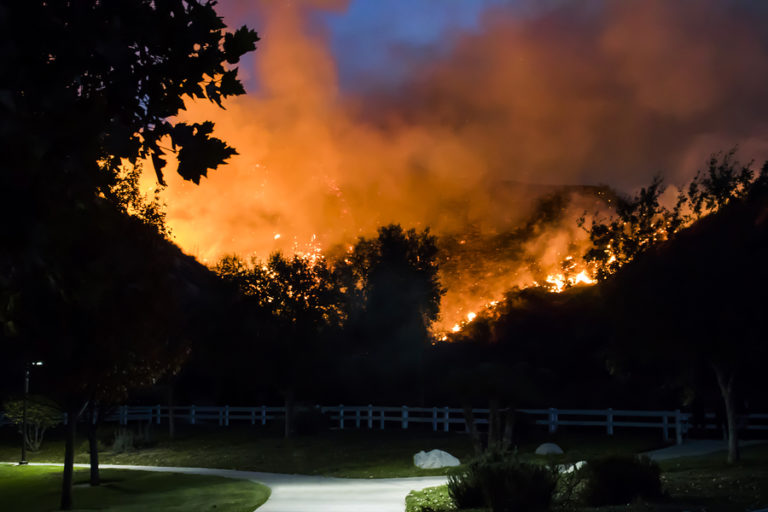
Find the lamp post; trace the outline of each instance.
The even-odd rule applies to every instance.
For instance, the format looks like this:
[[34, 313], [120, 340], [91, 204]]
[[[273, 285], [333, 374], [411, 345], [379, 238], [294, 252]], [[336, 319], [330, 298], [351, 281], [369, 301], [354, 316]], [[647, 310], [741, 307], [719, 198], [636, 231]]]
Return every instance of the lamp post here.
[[24, 382], [23, 404], [22, 413], [22, 435], [21, 458], [18, 465], [25, 465], [29, 463], [26, 459], [27, 431], [27, 408], [29, 391], [30, 373], [30, 366], [43, 366], [43, 361], [34, 361], [25, 363]]

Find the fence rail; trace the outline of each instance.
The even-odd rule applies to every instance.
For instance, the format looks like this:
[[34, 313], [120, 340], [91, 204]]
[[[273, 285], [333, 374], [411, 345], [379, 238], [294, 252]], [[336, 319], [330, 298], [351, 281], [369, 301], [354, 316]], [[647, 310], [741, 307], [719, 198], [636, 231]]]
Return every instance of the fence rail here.
[[[617, 428], [643, 428], [660, 429], [664, 439], [669, 440], [673, 434], [677, 444], [682, 443], [683, 436], [694, 426], [691, 414], [678, 411], [654, 411], [614, 409], [590, 410], [549, 408], [545, 409], [520, 409], [516, 411], [528, 416], [533, 424], [544, 426], [553, 434], [562, 426], [602, 427], [608, 435], [613, 435]], [[425, 424], [433, 430], [447, 432], [458, 429], [466, 432], [466, 422], [463, 409], [450, 407], [375, 406], [371, 405], [357, 406], [340, 405], [336, 406], [316, 406], [317, 410], [326, 415], [333, 425], [340, 429], [358, 428], [379, 429], [392, 428], [407, 429], [414, 424]], [[225, 427], [235, 422], [265, 425], [269, 422], [283, 420], [286, 408], [265, 406], [245, 407], [223, 406], [174, 406], [173, 415], [176, 420], [185, 421], [190, 424], [217, 424]], [[120, 406], [115, 413], [106, 417], [106, 421], [116, 421], [124, 425], [137, 421], [149, 421], [159, 424], [169, 419], [169, 406]], [[740, 416], [741, 427], [748, 430], [768, 430], [768, 414], [749, 414]], [[472, 410], [474, 420], [477, 425], [488, 425], [489, 409], [476, 408]], [[714, 414], [708, 414], [700, 427], [707, 429], [721, 429]]]
[[[691, 414], [678, 411], [652, 411], [615, 409], [593, 410], [565, 409], [550, 408], [546, 409], [519, 409], [515, 411], [529, 417], [531, 423], [546, 427], [551, 434], [564, 426], [601, 427], [609, 435], [613, 435], [616, 428], [648, 428], [661, 430], [664, 439], [669, 440], [674, 433], [676, 443], [681, 444], [683, 437], [691, 428], [722, 429], [713, 413], [696, 419]], [[370, 405], [358, 406], [339, 405], [335, 406], [314, 406], [339, 429], [359, 428], [378, 429], [392, 428], [407, 429], [414, 424], [424, 424], [433, 431], [467, 430], [463, 408], [440, 407], [378, 406]], [[227, 427], [232, 423], [249, 423], [253, 425], [265, 425], [269, 422], [282, 420], [285, 415], [285, 407], [257, 406], [248, 407], [232, 406], [176, 406], [172, 408], [163, 405], [147, 406], [132, 406], [124, 405], [116, 408], [104, 417], [104, 421], [127, 425], [132, 422], [151, 422], [159, 425], [173, 416], [175, 421], [184, 421], [190, 424], [216, 424]], [[742, 430], [768, 431], [768, 414], [749, 414], [739, 416], [739, 425]], [[489, 409], [475, 408], [472, 413], [476, 425], [488, 425]], [[0, 413], [0, 425], [8, 423], [7, 419]]]

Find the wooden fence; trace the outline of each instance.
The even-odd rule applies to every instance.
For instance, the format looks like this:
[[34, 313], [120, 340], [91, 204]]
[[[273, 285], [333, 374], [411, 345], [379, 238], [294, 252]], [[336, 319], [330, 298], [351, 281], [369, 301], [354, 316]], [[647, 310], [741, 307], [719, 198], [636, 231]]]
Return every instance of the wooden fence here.
[[[551, 408], [547, 409], [519, 409], [518, 412], [527, 415], [533, 424], [544, 426], [553, 434], [562, 426], [595, 427], [604, 429], [607, 435], [613, 435], [617, 428], [645, 428], [660, 429], [664, 439], [669, 440], [674, 433], [676, 443], [681, 444], [684, 434], [693, 427], [691, 414], [678, 411], [653, 411], [608, 409], [598, 410], [564, 409]], [[462, 408], [441, 407], [375, 406], [371, 405], [359, 406], [338, 405], [314, 407], [329, 419], [336, 428], [343, 429], [355, 428], [380, 429], [391, 428], [408, 429], [409, 425], [422, 424], [434, 431], [466, 431], [466, 423]], [[221, 406], [199, 406], [191, 405], [173, 407], [174, 418], [192, 424], [217, 424], [224, 427], [236, 422], [265, 425], [269, 422], [283, 420], [286, 408], [265, 406], [247, 407]], [[150, 421], [160, 424], [170, 416], [168, 406], [152, 406], [120, 406], [115, 413], [107, 417], [107, 421], [116, 421], [123, 425], [136, 421]], [[768, 430], [768, 414], [740, 415], [741, 427], [750, 430]], [[488, 425], [489, 409], [477, 408], [472, 410], [476, 425]], [[702, 428], [720, 429], [714, 414], [708, 414]]]
[[[693, 428], [722, 430], [714, 414], [707, 414], [697, 426], [691, 414], [678, 411], [653, 411], [608, 409], [598, 410], [564, 409], [551, 408], [547, 409], [520, 409], [516, 411], [526, 415], [531, 423], [546, 427], [551, 434], [563, 426], [591, 427], [604, 429], [607, 435], [613, 435], [616, 429], [631, 428], [660, 429], [664, 440], [670, 440], [673, 434], [677, 444], [682, 443], [683, 435]], [[410, 425], [421, 424], [433, 431], [466, 431], [466, 423], [462, 408], [441, 407], [375, 406], [371, 405], [359, 406], [338, 405], [334, 406], [314, 406], [322, 413], [339, 429], [362, 428], [382, 430], [386, 428], [408, 429]], [[233, 423], [244, 423], [254, 425], [265, 425], [270, 422], [283, 420], [285, 413], [285, 407], [256, 406], [252, 407], [218, 406], [190, 406], [173, 406], [173, 419], [191, 424], [216, 424], [225, 427]], [[107, 421], [127, 425], [132, 422], [152, 422], [158, 424], [169, 421], [170, 407], [161, 405], [149, 406], [130, 406], [124, 405], [116, 408], [103, 419]], [[768, 414], [749, 414], [739, 416], [741, 429], [768, 431]], [[480, 426], [488, 424], [489, 409], [472, 409], [475, 423]], [[0, 414], [0, 425], [5, 420]]]

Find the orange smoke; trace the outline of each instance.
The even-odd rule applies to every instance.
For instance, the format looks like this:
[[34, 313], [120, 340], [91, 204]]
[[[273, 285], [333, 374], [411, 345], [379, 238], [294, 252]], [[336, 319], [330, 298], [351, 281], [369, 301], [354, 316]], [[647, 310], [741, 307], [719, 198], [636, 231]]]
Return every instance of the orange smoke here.
[[[563, 184], [605, 183], [630, 189], [647, 183], [652, 175], [663, 170], [675, 180], [686, 180], [709, 153], [741, 142], [744, 156], [761, 158], [768, 154], [768, 108], [763, 89], [768, 77], [768, 57], [758, 21], [721, 1], [673, 2], [658, 0], [624, 0], [620, 2], [561, 2], [549, 10], [496, 7], [487, 12], [478, 31], [446, 37], [447, 54], [428, 63], [402, 56], [411, 73], [395, 91], [343, 93], [326, 36], [309, 26], [309, 8], [345, 9], [346, 1], [287, 2], [259, 1], [261, 44], [242, 74], [257, 79], [259, 90], [228, 102], [225, 111], [205, 102], [190, 103], [182, 118], [215, 120], [217, 134], [241, 153], [199, 186], [183, 182], [169, 170], [168, 219], [177, 241], [187, 251], [210, 263], [226, 253], [266, 255], [276, 249], [291, 251], [312, 242], [326, 248], [373, 234], [378, 226], [394, 222], [454, 237], [471, 230], [481, 239], [516, 228], [530, 212], [536, 196], [551, 189], [513, 186], [517, 183]], [[477, 265], [479, 271], [470, 275], [458, 269], [443, 279], [449, 289], [444, 308], [463, 318], [513, 285], [536, 280], [526, 262], [534, 259], [546, 274], [587, 241], [573, 219], [583, 212], [583, 201], [577, 198], [561, 223], [541, 227], [522, 249]], [[220, 2], [230, 24], [254, 2]]]

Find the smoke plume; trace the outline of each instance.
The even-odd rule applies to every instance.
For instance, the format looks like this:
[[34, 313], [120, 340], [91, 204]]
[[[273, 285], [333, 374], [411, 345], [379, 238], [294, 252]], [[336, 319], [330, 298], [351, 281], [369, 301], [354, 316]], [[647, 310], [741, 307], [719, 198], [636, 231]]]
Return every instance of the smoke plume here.
[[[757, 1], [657, 0], [522, 2], [487, 7], [476, 30], [445, 33], [439, 51], [399, 49], [401, 80], [384, 88], [369, 80], [358, 88], [339, 86], [339, 70], [317, 10], [345, 11], [345, 1], [230, 1], [219, 2], [227, 24], [251, 24], [263, 37], [257, 51], [244, 62], [240, 73], [256, 86], [250, 94], [227, 102], [225, 111], [205, 102], [190, 103], [183, 118], [215, 120], [217, 134], [241, 153], [198, 187], [172, 178], [166, 193], [169, 221], [180, 246], [208, 263], [226, 253], [267, 255], [270, 251], [301, 249], [313, 238], [325, 248], [373, 234], [379, 225], [395, 222], [459, 239], [468, 232], [491, 238], [527, 223], [539, 196], [562, 184], [605, 184], [628, 191], [648, 183], [653, 175], [662, 172], [670, 183], [685, 183], [711, 152], [739, 145], [741, 159], [768, 157], [768, 47], [766, 31], [768, 15]], [[506, 260], [506, 280], [497, 278], [499, 289], [522, 272], [522, 262], [540, 259], [542, 265], [553, 265], [584, 238], [570, 221], [581, 212], [570, 206], [569, 221], [540, 229], [524, 250]], [[479, 301], [460, 280], [451, 278], [455, 293]]]

